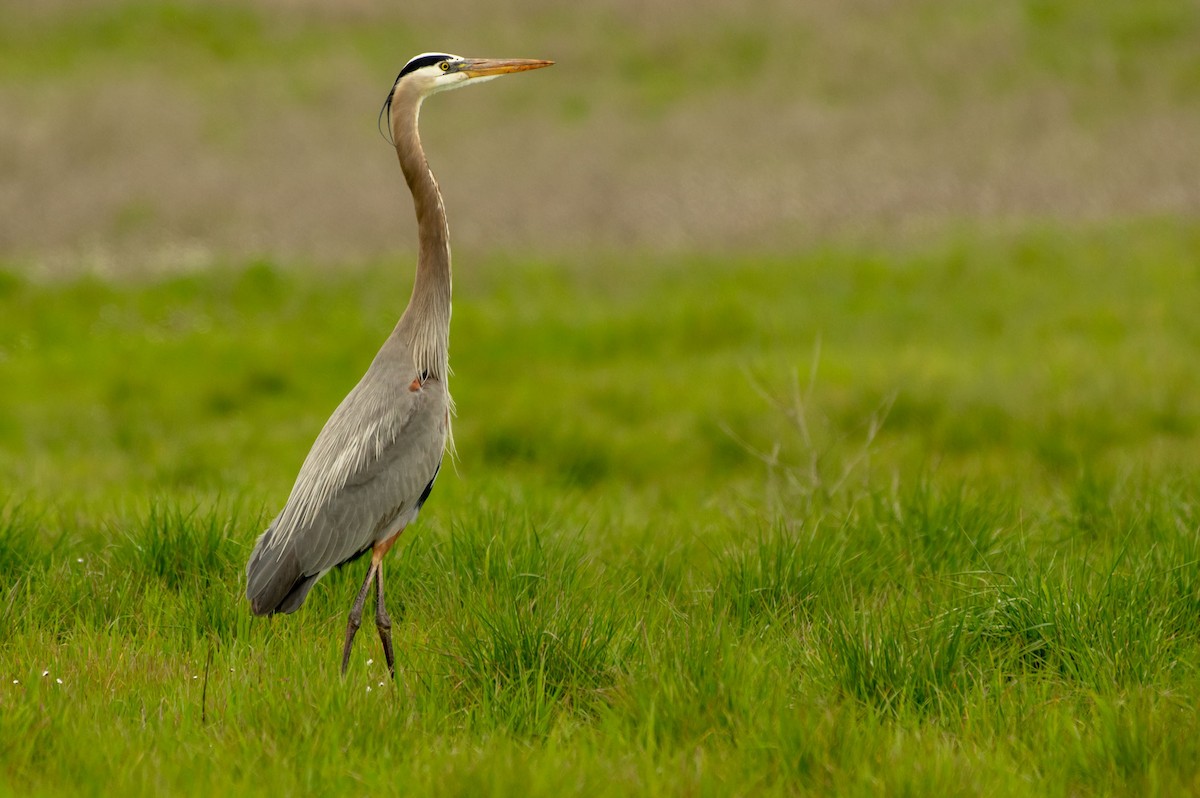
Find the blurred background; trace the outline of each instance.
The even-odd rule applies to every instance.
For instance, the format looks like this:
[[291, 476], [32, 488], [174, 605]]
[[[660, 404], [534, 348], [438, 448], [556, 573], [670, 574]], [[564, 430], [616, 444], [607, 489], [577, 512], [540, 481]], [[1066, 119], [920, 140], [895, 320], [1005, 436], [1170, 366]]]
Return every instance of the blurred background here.
[[427, 151], [445, 189], [457, 252], [786, 252], [827, 240], [920, 241], [962, 225], [1007, 228], [1049, 221], [1075, 225], [1146, 216], [1194, 217], [1200, 204], [1200, 5], [1190, 0], [1029, 0], [1001, 4], [984, 0], [754, 0], [748, 3], [609, 0], [568, 7], [543, 0], [418, 3], [300, 0], [229, 2], [122, 0], [4, 1], [0, 10], [0, 262], [19, 273], [172, 270], [254, 255], [335, 264], [413, 248], [411, 210], [393, 155], [376, 130], [376, 114], [399, 67], [415, 53], [438, 49], [466, 55], [547, 57], [559, 63], [551, 70], [478, 93], [443, 96], [422, 119]]
[[454, 385], [460, 478], [443, 489], [477, 497], [468, 479], [647, 495], [691, 493], [701, 502], [737, 485], [756, 495], [777, 477], [820, 482], [815, 463], [859, 463], [865, 444], [884, 474], [1006, 478], [1035, 493], [1072, 481], [1081, 469], [1200, 469], [1200, 4], [1192, 0], [840, 0], [505, 2], [0, 0], [0, 495], [113, 497], [242, 495], [271, 507], [281, 501], [316, 431], [364, 369], [409, 296], [415, 245], [411, 200], [376, 116], [400, 66], [420, 51], [556, 59], [556, 67], [435, 98], [421, 115], [424, 143], [446, 197], [455, 252]]

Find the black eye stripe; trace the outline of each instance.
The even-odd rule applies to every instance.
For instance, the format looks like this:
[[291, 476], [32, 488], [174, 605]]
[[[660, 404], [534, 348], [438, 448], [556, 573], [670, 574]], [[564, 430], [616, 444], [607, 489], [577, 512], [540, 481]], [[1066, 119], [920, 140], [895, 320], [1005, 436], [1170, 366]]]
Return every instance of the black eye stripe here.
[[390, 108], [393, 94], [398, 83], [404, 76], [416, 70], [426, 66], [434, 65], [447, 60], [454, 60], [455, 56], [447, 54], [426, 54], [413, 59], [405, 65], [397, 76], [380, 112], [377, 122], [380, 132], [388, 141], [393, 143], [391, 137], [384, 131], [384, 123], [385, 117], [390, 118]]
[[397, 78], [398, 79], [422, 67], [434, 65], [445, 60], [451, 60], [453, 56], [446, 54], [432, 54], [421, 56], [413, 59], [404, 66]]

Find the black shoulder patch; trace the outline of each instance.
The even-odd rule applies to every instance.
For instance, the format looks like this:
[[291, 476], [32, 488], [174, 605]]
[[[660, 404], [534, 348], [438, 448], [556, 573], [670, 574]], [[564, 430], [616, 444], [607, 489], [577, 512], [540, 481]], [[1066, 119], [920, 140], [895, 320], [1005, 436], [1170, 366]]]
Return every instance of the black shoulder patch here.
[[420, 497], [417, 502], [416, 506], [418, 510], [423, 507], [423, 505], [427, 500], [432, 491], [433, 485], [440, 470], [440, 463], [439, 463], [432, 477], [427, 485], [424, 489]]
[[453, 56], [446, 54], [423, 54], [412, 59], [404, 66], [397, 77], [397, 81], [404, 76], [422, 67], [434, 65], [445, 60], [452, 60]]

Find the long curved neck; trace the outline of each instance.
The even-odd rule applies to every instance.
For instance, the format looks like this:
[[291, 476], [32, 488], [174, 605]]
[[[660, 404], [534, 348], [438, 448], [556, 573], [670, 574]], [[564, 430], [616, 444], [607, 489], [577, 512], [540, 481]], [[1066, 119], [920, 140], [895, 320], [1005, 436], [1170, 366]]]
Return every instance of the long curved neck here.
[[444, 380], [448, 377], [448, 351], [452, 282], [448, 225], [441, 195], [421, 145], [418, 130], [418, 118], [422, 97], [413, 89], [402, 84], [396, 88], [391, 105], [391, 128], [400, 165], [412, 195], [417, 219], [419, 247], [412, 297], [395, 330], [410, 346], [417, 371]]

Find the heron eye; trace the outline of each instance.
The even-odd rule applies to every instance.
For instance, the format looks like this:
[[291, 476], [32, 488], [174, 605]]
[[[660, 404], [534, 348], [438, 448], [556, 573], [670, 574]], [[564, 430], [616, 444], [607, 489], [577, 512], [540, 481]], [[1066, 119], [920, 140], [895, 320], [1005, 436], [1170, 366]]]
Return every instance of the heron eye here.
[[441, 71], [445, 72], [450, 69], [450, 65], [448, 61], [443, 61], [439, 63], [439, 67]]

